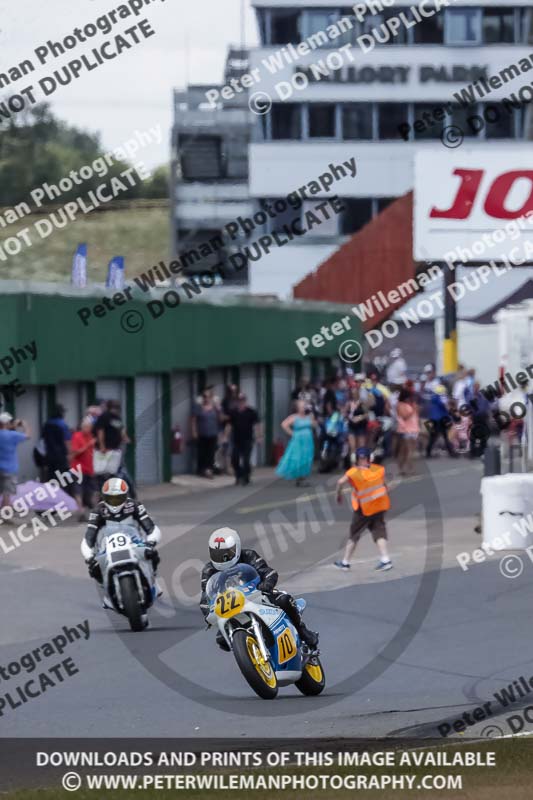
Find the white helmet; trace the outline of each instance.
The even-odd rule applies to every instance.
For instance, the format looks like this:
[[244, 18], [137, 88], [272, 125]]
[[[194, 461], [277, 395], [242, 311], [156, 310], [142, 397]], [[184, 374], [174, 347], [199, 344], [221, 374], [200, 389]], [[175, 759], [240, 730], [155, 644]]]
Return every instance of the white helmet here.
[[209, 539], [209, 552], [211, 562], [215, 568], [220, 571], [228, 570], [239, 562], [241, 554], [241, 542], [239, 534], [234, 530], [228, 527], [218, 529], [212, 533]]
[[128, 496], [128, 485], [122, 478], [111, 478], [106, 481], [103, 486], [101, 491], [102, 499], [109, 511], [114, 515], [119, 513], [124, 506]]

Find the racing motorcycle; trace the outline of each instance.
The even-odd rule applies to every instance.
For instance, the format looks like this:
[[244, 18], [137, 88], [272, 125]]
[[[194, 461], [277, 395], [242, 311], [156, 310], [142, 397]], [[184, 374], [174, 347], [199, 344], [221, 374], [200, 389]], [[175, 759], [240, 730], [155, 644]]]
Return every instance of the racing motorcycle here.
[[[273, 604], [257, 587], [260, 582], [260, 576], [254, 568], [246, 564], [239, 564], [229, 570], [212, 575], [207, 584], [206, 593], [211, 609], [206, 621], [211, 625], [216, 625], [232, 651], [242, 675], [257, 695], [264, 699], [275, 699], [279, 687], [294, 684], [303, 695], [319, 695], [325, 687], [325, 675], [317, 652], [311, 652], [300, 639], [296, 630], [283, 610]], [[296, 602], [301, 613], [306, 605], [305, 600], [299, 598]]]
[[138, 528], [133, 524], [121, 522], [107, 522], [99, 534], [99, 549], [95, 556], [100, 567], [103, 578], [104, 598], [104, 606], [128, 618], [131, 630], [136, 632], [144, 630], [148, 625], [147, 611], [152, 606], [157, 594], [157, 587], [150, 557], [152, 548], [139, 536]]

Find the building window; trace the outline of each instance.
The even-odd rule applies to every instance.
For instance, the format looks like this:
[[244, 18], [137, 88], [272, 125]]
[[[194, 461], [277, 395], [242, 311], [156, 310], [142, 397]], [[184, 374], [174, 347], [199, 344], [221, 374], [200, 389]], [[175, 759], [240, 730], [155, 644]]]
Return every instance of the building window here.
[[[414, 103], [414, 119], [412, 132], [415, 140], [421, 140], [434, 139], [440, 137], [444, 128], [444, 120], [435, 120], [434, 113], [436, 107], [434, 104], [418, 103]], [[426, 118], [423, 117], [426, 112]]]
[[313, 103], [308, 106], [309, 138], [335, 138], [336, 134], [335, 129], [335, 104], [317, 103]]
[[404, 103], [377, 103], [378, 115], [378, 140], [385, 140], [402, 138], [399, 132], [399, 126], [406, 123], [408, 119], [408, 104]]
[[483, 113], [483, 117], [485, 124], [485, 137], [488, 139], [512, 139], [516, 138], [515, 131], [515, 110], [510, 114], [508, 110], [500, 103], [490, 103], [482, 104]]
[[178, 151], [182, 177], [184, 181], [197, 181], [221, 179], [225, 177], [222, 154], [222, 139], [218, 136], [206, 136], [195, 134], [197, 135], [180, 135], [178, 141]]
[[[386, 24], [388, 20], [398, 16], [398, 10], [390, 9], [382, 11], [382, 13], [365, 17], [362, 27], [364, 33], [372, 35], [372, 32], [377, 29], [376, 34], [376, 40], [378, 44], [391, 45], [407, 44], [407, 29], [403, 24], [393, 33]], [[405, 15], [408, 9], [403, 9]]]
[[342, 235], [351, 235], [359, 230], [372, 219], [372, 200], [369, 198], [341, 198], [346, 209], [341, 213], [340, 224], [340, 231]]
[[[338, 215], [328, 202], [322, 212], [316, 207], [326, 202], [324, 198], [320, 198], [316, 197], [313, 201], [304, 201], [302, 209], [302, 227], [307, 230], [306, 236], [313, 237], [334, 237], [338, 236]], [[316, 217], [321, 222], [317, 225]], [[344, 198], [340, 198], [341, 201], [344, 205]], [[312, 217], [309, 212], [313, 215]]]
[[372, 140], [372, 103], [351, 103], [342, 106], [342, 136], [343, 140]]
[[393, 202], [398, 198], [396, 197], [385, 197], [381, 198], [377, 198], [377, 212], [380, 213], [386, 208]]
[[452, 106], [451, 114], [449, 114], [447, 124], [458, 127], [462, 132], [465, 138], [474, 138], [479, 135], [480, 131], [483, 130], [483, 120], [475, 118], [479, 115], [480, 110], [477, 103], [473, 103], [466, 107], [455, 105]]
[[335, 40], [336, 44], [335, 46], [339, 47], [345, 44], [356, 44], [357, 37], [360, 32], [360, 23], [353, 15], [353, 8], [348, 7], [340, 9], [340, 18], [337, 22], [337, 26], [343, 30], [342, 35]]
[[[290, 226], [295, 220], [301, 220], [301, 208], [296, 208], [292, 205], [288, 203], [286, 198], [270, 198], [259, 201], [257, 211], [264, 210], [268, 217], [267, 221], [265, 225], [265, 230], [270, 233], [276, 231], [283, 232], [282, 230], [284, 225]], [[300, 202], [302, 198], [298, 198]], [[294, 204], [298, 205], [298, 201]]]
[[445, 19], [446, 23], [445, 30], [445, 43], [449, 45], [470, 45], [481, 44], [482, 20], [482, 8], [464, 7], [464, 8], [446, 9]]
[[514, 32], [514, 9], [504, 8], [483, 8], [483, 43], [487, 44], [496, 43], [514, 43], [515, 39]]
[[336, 11], [332, 11], [327, 9], [310, 9], [303, 12], [302, 23], [302, 38], [305, 40], [312, 37], [311, 46], [322, 47], [332, 47], [332, 41], [328, 36], [326, 30], [328, 26], [334, 23], [338, 15]]
[[413, 40], [415, 44], [440, 44], [444, 42], [444, 23], [442, 13], [437, 12], [430, 17], [424, 17], [418, 23], [413, 16], [414, 27], [411, 28], [413, 36]]
[[294, 9], [271, 9], [271, 39], [270, 44], [275, 45], [284, 45], [290, 43], [298, 43], [301, 41], [300, 28], [300, 22], [301, 14], [300, 10]]
[[280, 139], [301, 139], [301, 105], [293, 103], [273, 103], [271, 111], [271, 136], [273, 140]]

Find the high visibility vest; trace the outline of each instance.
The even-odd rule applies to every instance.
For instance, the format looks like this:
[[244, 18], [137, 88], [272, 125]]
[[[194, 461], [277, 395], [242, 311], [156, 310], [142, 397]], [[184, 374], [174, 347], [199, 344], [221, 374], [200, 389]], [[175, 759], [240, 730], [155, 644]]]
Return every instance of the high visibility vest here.
[[379, 512], [388, 510], [390, 507], [390, 500], [387, 489], [384, 482], [385, 474], [384, 466], [373, 464], [367, 468], [353, 468], [346, 473], [353, 488], [352, 497], [352, 507], [356, 510], [358, 509], [354, 505], [354, 499], [357, 503], [364, 516], [370, 516]]

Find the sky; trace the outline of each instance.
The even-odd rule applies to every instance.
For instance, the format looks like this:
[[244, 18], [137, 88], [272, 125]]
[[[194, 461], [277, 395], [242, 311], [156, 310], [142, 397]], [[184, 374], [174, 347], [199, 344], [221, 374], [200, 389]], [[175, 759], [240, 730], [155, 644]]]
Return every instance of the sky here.
[[[118, 20], [111, 32], [105, 35], [101, 33], [56, 58], [48, 54], [42, 66], [34, 51], [49, 41], [61, 42], [76, 28], [81, 28], [105, 14], [126, 4], [127, 0], [11, 0], [0, 0], [0, 72], [4, 73], [27, 58], [36, 66], [36, 70], [2, 90], [2, 101], [29, 85], [38, 86], [38, 82], [80, 55], [89, 54], [93, 48], [146, 18], [155, 34], [146, 40], [138, 33], [141, 42], [91, 71], [82, 70], [79, 77], [66, 86], [60, 85], [48, 99], [54, 113], [66, 122], [92, 132], [99, 132], [105, 150], [112, 150], [131, 138], [135, 131], [145, 131], [161, 125], [162, 141], [143, 148], [138, 157], [150, 168], [169, 162], [171, 121], [173, 88], [183, 88], [187, 82], [202, 83], [221, 82], [228, 44], [240, 44], [240, 0], [154, 0], [138, 15]], [[247, 46], [257, 42], [255, 15], [248, 0], [244, 0], [245, 36]], [[42, 101], [42, 90], [36, 88], [36, 93]]]

